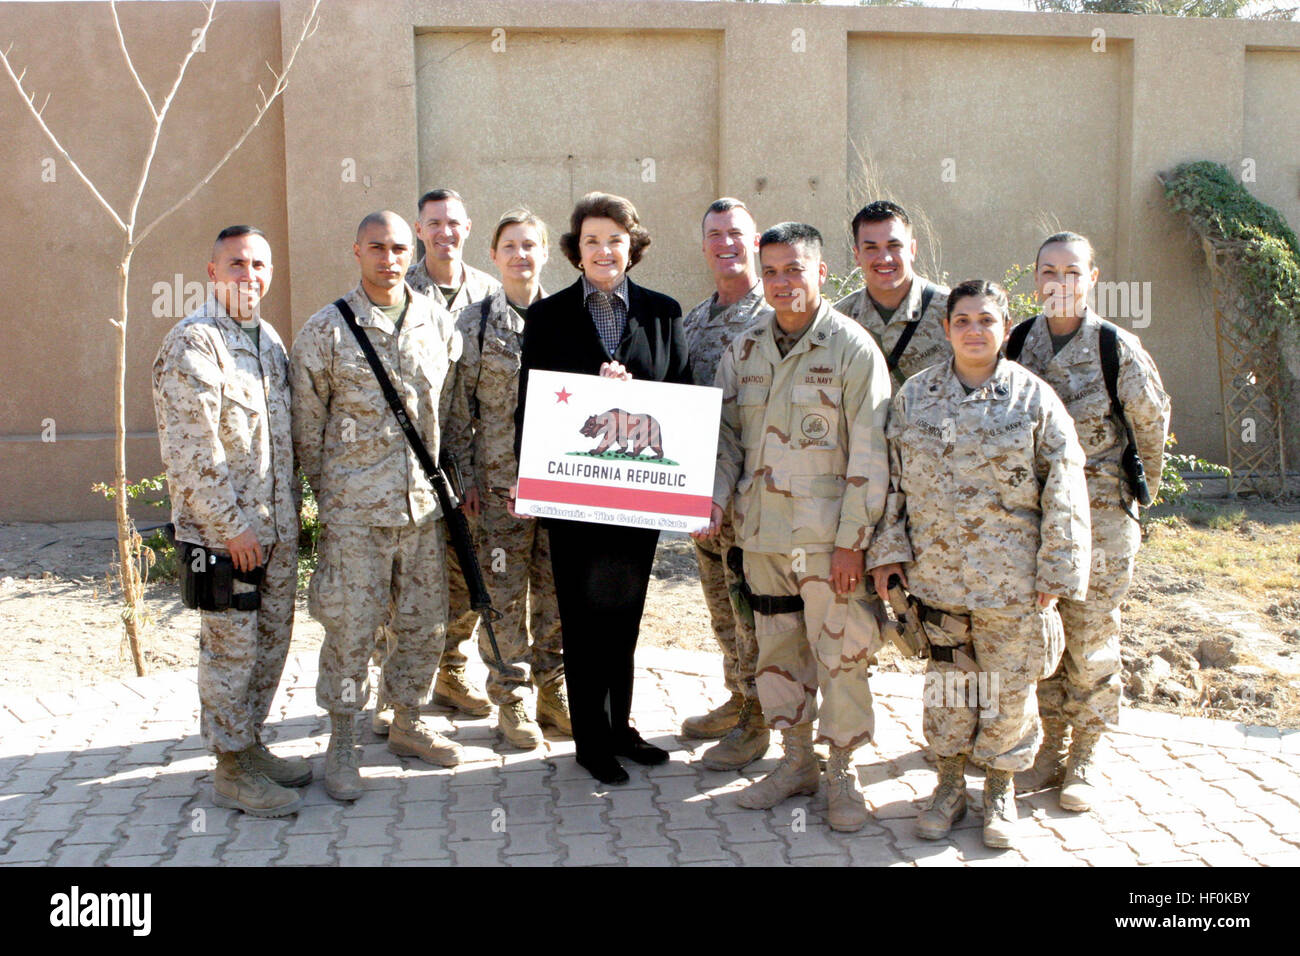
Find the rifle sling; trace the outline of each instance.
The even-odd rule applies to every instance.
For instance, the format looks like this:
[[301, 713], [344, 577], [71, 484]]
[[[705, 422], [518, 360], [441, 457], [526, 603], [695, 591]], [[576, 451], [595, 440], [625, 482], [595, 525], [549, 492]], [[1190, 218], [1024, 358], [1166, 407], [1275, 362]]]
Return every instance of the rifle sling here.
[[502, 616], [492, 605], [470, 536], [468, 522], [458, 505], [453, 505], [450, 491], [444, 478], [412, 423], [400, 397], [386, 373], [372, 344], [358, 325], [354, 313], [344, 299], [340, 298], [334, 304], [356, 339], [381, 388], [382, 392], [438, 498], [453, 546], [461, 563], [462, 574], [470, 597], [471, 608], [479, 613], [497, 662], [504, 669], [504, 664], [491, 623]]
[[[1109, 321], [1099, 320], [1099, 343], [1100, 361], [1105, 386], [1109, 400], [1111, 415], [1122, 425], [1127, 445], [1136, 448], [1136, 441], [1134, 433], [1118, 395], [1119, 356], [1117, 327]], [[1013, 328], [1008, 337], [1005, 356], [1010, 360], [1018, 362], [1029, 332], [1036, 321], [1035, 317], [1023, 321]], [[1135, 521], [1140, 519], [1124, 504], [1124, 512]]]
[[423, 441], [412, 423], [401, 399], [384, 369], [373, 345], [357, 323], [355, 315], [345, 299], [341, 298], [333, 302], [353, 334], [379, 384], [384, 397], [398, 422], [422, 469], [441, 500], [446, 491], [442, 478]]
[[[896, 344], [887, 359], [887, 369], [893, 375], [910, 341], [923, 318], [935, 294], [936, 288], [925, 280], [922, 291], [920, 310], [917, 318], [906, 324]], [[864, 288], [864, 295], [868, 294]]]

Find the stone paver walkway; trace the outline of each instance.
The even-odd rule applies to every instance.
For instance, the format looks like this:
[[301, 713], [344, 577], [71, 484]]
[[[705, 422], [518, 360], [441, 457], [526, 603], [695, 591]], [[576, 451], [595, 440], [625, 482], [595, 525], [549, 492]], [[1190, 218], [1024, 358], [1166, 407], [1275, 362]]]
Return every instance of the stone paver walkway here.
[[[1109, 799], [1088, 815], [1066, 814], [1048, 794], [1020, 800], [1024, 836], [1018, 851], [990, 852], [980, 843], [980, 779], [970, 777], [972, 811], [948, 840], [929, 844], [912, 836], [912, 818], [935, 781], [923, 749], [919, 676], [874, 674], [879, 740], [857, 752], [857, 769], [875, 819], [857, 835], [834, 834], [825, 824], [825, 796], [796, 798], [768, 812], [739, 808], [733, 793], [777, 762], [777, 748], [743, 775], [706, 771], [696, 758], [706, 744], [673, 736], [683, 717], [699, 712], [722, 693], [719, 660], [712, 655], [645, 648], [639, 653], [635, 719], [644, 737], [673, 751], [669, 764], [648, 770], [630, 764], [631, 784], [602, 790], [575, 764], [568, 738], [549, 738], [543, 751], [519, 752], [498, 743], [492, 719], [430, 721], [465, 745], [467, 763], [444, 771], [389, 754], [381, 740], [364, 731], [363, 773], [371, 792], [348, 807], [330, 800], [318, 781], [305, 791], [305, 809], [283, 820], [254, 819], [209, 803], [213, 763], [197, 736], [197, 695], [193, 670], [87, 687], [75, 694], [0, 700], [0, 864], [131, 865], [343, 864], [348, 865], [983, 865], [1300, 864], [1300, 733], [1128, 709], [1102, 757]], [[328, 723], [314, 702], [315, 658], [292, 656], [273, 708], [268, 737], [279, 753], [310, 756], [319, 781]]]

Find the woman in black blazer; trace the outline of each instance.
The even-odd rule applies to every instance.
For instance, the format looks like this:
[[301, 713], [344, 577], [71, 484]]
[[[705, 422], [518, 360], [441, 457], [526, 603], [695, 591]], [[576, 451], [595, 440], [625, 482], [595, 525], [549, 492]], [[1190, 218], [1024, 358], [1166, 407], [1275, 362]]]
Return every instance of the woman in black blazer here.
[[[631, 202], [619, 196], [592, 192], [578, 201], [560, 248], [583, 274], [577, 283], [532, 305], [526, 314], [516, 420], [516, 455], [520, 449], [529, 371], [536, 369], [690, 384], [691, 378], [679, 303], [633, 283], [625, 276], [651, 242]], [[548, 528], [562, 630], [565, 673], [578, 763], [604, 784], [619, 784], [629, 779], [616, 757], [622, 756], [645, 765], [667, 761], [668, 753], [645, 742], [628, 723], [633, 687], [633, 657], [658, 535], [658, 531], [559, 519], [541, 519]]]

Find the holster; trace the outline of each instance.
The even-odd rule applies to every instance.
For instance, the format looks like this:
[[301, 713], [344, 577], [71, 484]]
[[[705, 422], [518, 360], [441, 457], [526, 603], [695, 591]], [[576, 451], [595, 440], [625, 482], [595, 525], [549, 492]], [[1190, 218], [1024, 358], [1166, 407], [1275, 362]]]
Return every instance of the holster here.
[[804, 610], [804, 603], [801, 595], [758, 595], [751, 591], [744, 576], [743, 563], [743, 549], [734, 546], [727, 551], [727, 564], [736, 576], [739, 588], [739, 598], [743, 600], [752, 613], [758, 613], [770, 616], [797, 612]]
[[[266, 566], [262, 565], [245, 572], [236, 571], [230, 555], [217, 553], [203, 546], [177, 541], [176, 546], [180, 561], [181, 602], [188, 608], [209, 611], [223, 611], [227, 610], [252, 611], [260, 608], [260, 585], [264, 578]], [[254, 585], [253, 591], [234, 593], [234, 581]]]
[[890, 638], [904, 655], [928, 658], [953, 664], [970, 673], [977, 672], [971, 636], [971, 618], [967, 615], [952, 614], [927, 606], [903, 589], [899, 578], [895, 576], [888, 581], [889, 602], [897, 619], [894, 627], [889, 629]]

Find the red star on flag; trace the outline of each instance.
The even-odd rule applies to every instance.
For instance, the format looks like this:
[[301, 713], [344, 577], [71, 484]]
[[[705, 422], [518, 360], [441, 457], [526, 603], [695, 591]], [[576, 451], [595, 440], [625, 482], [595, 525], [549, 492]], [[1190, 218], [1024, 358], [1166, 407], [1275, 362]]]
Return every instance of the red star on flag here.
[[557, 397], [557, 403], [567, 403], [568, 399], [572, 393], [568, 393], [562, 385], [562, 389], [556, 393]]

